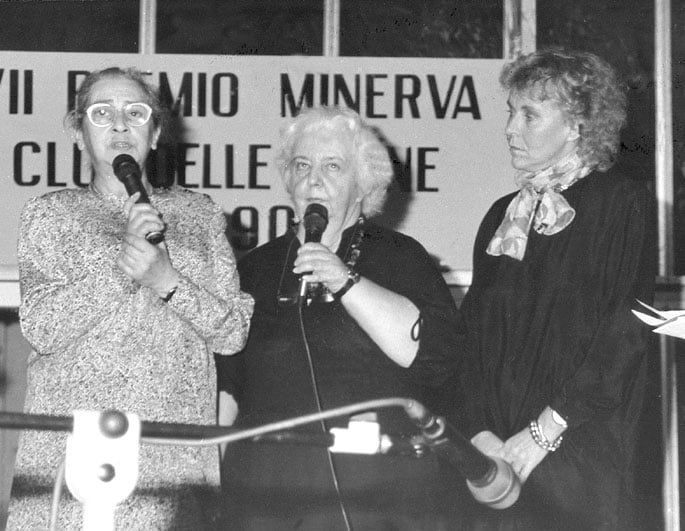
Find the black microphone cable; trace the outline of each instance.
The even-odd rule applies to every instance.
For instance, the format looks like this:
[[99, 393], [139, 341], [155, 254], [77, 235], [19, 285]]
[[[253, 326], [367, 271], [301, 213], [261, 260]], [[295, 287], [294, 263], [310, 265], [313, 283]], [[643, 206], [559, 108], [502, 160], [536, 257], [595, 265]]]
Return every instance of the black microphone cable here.
[[[305, 349], [311, 385], [318, 413], [322, 413], [321, 398], [312, 356], [305, 325], [303, 308], [306, 304], [307, 294], [307, 283], [301, 278], [297, 306], [299, 327]], [[328, 212], [324, 206], [313, 202], [307, 206], [303, 219], [303, 223], [305, 230], [305, 242], [320, 242], [328, 223]], [[326, 448], [327, 458], [342, 517], [344, 521], [347, 531], [352, 531], [350, 519], [343, 501], [340, 486], [337, 470], [331, 452]], [[324, 435], [329, 432], [324, 418], [320, 418], [319, 422]]]
[[[321, 404], [320, 394], [317, 379], [308, 339], [304, 322], [303, 304], [297, 304], [298, 312], [298, 320], [307, 358], [311, 384], [316, 404], [317, 412], [322, 413], [323, 411]], [[347, 531], [353, 531], [349, 516], [342, 498], [337, 470], [330, 450], [326, 449], [327, 458], [342, 517], [344, 521]], [[322, 431], [327, 435], [328, 431], [325, 419], [321, 418], [319, 421]]]

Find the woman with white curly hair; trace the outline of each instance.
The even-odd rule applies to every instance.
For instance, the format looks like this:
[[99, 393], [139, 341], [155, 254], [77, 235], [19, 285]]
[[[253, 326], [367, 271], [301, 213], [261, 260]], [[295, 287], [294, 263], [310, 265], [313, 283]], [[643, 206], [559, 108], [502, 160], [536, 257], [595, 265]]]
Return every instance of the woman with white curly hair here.
[[[366, 218], [380, 211], [394, 173], [388, 152], [369, 126], [353, 110], [333, 106], [303, 110], [282, 132], [282, 148], [276, 161], [300, 223], [282, 236], [252, 251], [238, 264], [243, 289], [255, 298], [256, 304], [247, 347], [235, 357], [219, 359], [220, 390], [236, 399], [239, 412], [235, 425], [243, 428], [372, 399], [400, 396], [421, 399], [426, 389], [439, 387], [455, 369], [459, 351], [458, 314], [446, 284], [426, 250], [413, 239], [370, 222]], [[334, 455], [322, 447], [256, 444], [229, 445], [222, 467], [232, 529], [437, 529], [442, 518], [437, 485], [437, 464], [433, 457]], [[416, 431], [401, 409], [375, 412], [383, 433], [403, 434]], [[303, 433], [320, 433], [334, 426], [347, 426], [348, 419], [304, 425]], [[318, 231], [321, 238], [310, 238]]]

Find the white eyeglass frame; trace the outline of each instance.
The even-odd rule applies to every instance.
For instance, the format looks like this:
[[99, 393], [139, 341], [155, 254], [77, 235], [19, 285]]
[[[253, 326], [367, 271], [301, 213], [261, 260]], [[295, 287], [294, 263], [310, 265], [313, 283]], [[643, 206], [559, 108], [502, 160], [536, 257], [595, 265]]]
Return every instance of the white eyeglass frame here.
[[[124, 121], [126, 124], [132, 127], [141, 127], [147, 124], [151, 119], [153, 112], [151, 106], [143, 102], [132, 102], [125, 105], [121, 109], [116, 109], [115, 106], [109, 103], [100, 102], [91, 104], [85, 111], [85, 114], [89, 121], [93, 126], [102, 128], [107, 127], [111, 127], [116, 119], [116, 114], [117, 114], [123, 111]], [[147, 119], [143, 123], [139, 124], [130, 123], [126, 118], [126, 110], [133, 106], [141, 106], [149, 112]], [[107, 107], [113, 109], [115, 113], [112, 121], [108, 123], [102, 124], [95, 123], [92, 118], [91, 114], [93, 110], [102, 107]]]

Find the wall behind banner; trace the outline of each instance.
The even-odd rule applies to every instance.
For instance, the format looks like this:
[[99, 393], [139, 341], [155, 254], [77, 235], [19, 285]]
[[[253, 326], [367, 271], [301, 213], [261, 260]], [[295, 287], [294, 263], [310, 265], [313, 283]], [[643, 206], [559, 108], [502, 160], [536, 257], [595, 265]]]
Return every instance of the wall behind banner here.
[[150, 73], [150, 80], [170, 103], [176, 123], [176, 142], [159, 151], [166, 155], [155, 160], [158, 173], [163, 174], [174, 160], [175, 183], [212, 196], [230, 216], [230, 237], [238, 255], [283, 233], [292, 211], [274, 165], [280, 127], [304, 105], [343, 104], [355, 108], [387, 142], [395, 164], [397, 178], [380, 222], [420, 240], [447, 274], [471, 269], [472, 244], [479, 222], [494, 199], [513, 189], [512, 172], [504, 139], [505, 99], [497, 80], [503, 60], [445, 59], [206, 56], [0, 52], [0, 152], [1, 200], [0, 265], [15, 266], [18, 223], [22, 205], [29, 197], [69, 187], [87, 185], [90, 177], [70, 135], [63, 127], [63, 118], [73, 101], [74, 92], [88, 71], [111, 66], [135, 66]]

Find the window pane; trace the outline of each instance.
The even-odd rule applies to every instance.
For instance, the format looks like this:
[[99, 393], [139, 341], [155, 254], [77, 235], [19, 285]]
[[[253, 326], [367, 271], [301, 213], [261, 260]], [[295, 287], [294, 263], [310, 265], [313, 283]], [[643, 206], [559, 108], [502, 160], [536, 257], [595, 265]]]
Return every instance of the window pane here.
[[106, 2], [95, 0], [49, 1], [0, 2], [0, 50], [29, 51], [97, 52], [108, 53], [134, 53], [138, 52], [139, 0], [123, 0]]
[[181, 0], [158, 1], [157, 53], [222, 54], [283, 55], [321, 55], [323, 47], [323, 0], [197, 0], [192, 2]]
[[390, 2], [377, 2], [366, 0], [341, 0], [341, 23], [340, 56], [439, 57], [479, 58], [502, 58], [503, 5], [501, 0], [394, 0]]

